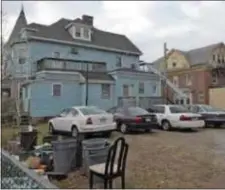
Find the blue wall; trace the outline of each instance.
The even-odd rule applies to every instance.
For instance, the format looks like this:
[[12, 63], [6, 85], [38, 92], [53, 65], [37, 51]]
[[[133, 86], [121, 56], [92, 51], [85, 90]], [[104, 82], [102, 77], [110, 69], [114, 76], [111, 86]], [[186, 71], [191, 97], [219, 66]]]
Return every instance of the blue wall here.
[[[53, 116], [57, 115], [63, 108], [79, 105], [81, 105], [81, 92], [80, 85], [77, 83], [66, 81], [40, 81], [31, 84], [31, 94], [30, 113], [32, 117], [36, 117]], [[58, 83], [58, 82], [62, 84], [62, 91], [61, 96], [58, 97], [52, 96], [52, 83]]]
[[[102, 99], [101, 94], [102, 91], [101, 84], [89, 84], [88, 102], [89, 105], [97, 106], [105, 110], [107, 110], [112, 107], [116, 105], [115, 99], [116, 101], [115, 92], [115, 86], [114, 84], [110, 84], [110, 98], [108, 99]], [[85, 85], [82, 85], [84, 90], [84, 103], [85, 101], [85, 97], [86, 91]]]
[[[141, 97], [157, 97], [161, 96], [161, 92], [160, 88], [161, 84], [157, 77], [152, 77], [144, 76], [140, 74], [138, 74], [133, 75], [123, 72], [125, 73], [118, 73], [113, 75], [115, 78], [116, 76], [116, 85], [115, 89], [116, 97], [116, 103], [117, 105], [118, 98], [123, 96], [123, 84], [131, 86], [131, 85], [134, 87], [130, 87], [130, 96], [132, 96], [136, 97], [137, 102], [140, 96]], [[144, 93], [139, 93], [139, 83], [142, 82], [144, 83]]]
[[[72, 54], [70, 53], [72, 45], [65, 45], [50, 43], [34, 42], [30, 42], [30, 51], [31, 59], [34, 61], [38, 60], [44, 57], [52, 57], [54, 51], [55, 52], [60, 52], [60, 54], [61, 58], [92, 61], [105, 62], [106, 62], [107, 66], [107, 70], [112, 70], [116, 69], [117, 56], [121, 56], [123, 54], [117, 53], [104, 51], [88, 48], [76, 47], [77, 51], [78, 49], [78, 54]], [[139, 56], [131, 55], [123, 55], [123, 67], [131, 67], [132, 62], [133, 63], [137, 63], [139, 59]], [[35, 73], [36, 69], [36, 65], [34, 62], [33, 66], [33, 70]]]

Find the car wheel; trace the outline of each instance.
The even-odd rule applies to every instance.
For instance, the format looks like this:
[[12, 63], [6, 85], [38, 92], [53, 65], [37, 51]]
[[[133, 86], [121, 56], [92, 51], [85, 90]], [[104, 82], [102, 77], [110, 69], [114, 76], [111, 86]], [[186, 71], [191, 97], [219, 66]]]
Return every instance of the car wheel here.
[[169, 131], [171, 128], [171, 126], [169, 122], [167, 121], [163, 121], [162, 124], [162, 129], [166, 131]]
[[78, 138], [79, 134], [79, 132], [77, 128], [78, 127], [73, 126], [71, 132], [71, 136], [75, 138]]
[[145, 132], [150, 133], [151, 131], [151, 129], [145, 129]]
[[120, 132], [124, 134], [128, 133], [127, 132], [127, 125], [125, 124], [121, 124], [120, 128]]
[[49, 126], [49, 134], [55, 134], [55, 131], [52, 123], [50, 123]]

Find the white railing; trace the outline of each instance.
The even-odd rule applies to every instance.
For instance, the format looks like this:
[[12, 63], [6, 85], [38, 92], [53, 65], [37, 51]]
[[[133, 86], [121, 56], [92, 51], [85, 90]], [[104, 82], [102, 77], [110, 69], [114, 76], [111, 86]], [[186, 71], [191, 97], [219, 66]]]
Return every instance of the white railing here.
[[188, 96], [184, 93], [167, 78], [159, 71], [150, 65], [148, 65], [149, 70], [150, 70], [154, 73], [159, 76], [161, 80], [166, 81], [166, 84], [176, 93], [181, 97], [179, 98], [188, 98]]

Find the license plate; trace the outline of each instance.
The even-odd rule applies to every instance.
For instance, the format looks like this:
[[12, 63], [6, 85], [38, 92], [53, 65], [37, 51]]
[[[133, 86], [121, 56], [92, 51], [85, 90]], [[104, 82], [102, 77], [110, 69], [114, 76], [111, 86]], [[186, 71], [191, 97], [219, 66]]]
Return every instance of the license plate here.
[[106, 118], [101, 118], [100, 121], [102, 123], [106, 122]]
[[145, 122], [151, 122], [151, 119], [149, 118], [144, 119], [147, 121]]

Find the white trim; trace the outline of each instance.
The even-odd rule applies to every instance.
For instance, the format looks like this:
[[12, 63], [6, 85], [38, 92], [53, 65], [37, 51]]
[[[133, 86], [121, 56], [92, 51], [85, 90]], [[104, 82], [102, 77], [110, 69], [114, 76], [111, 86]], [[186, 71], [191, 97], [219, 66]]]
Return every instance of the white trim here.
[[74, 72], [60, 71], [39, 71], [37, 72], [36, 73], [36, 74], [43, 73], [56, 74], [68, 74], [72, 75], [76, 74], [80, 75], [80, 73], [75, 71]]
[[127, 51], [111, 48], [104, 47], [90, 44], [85, 44], [77, 42], [69, 42], [61, 40], [58, 40], [50, 38], [37, 37], [33, 36], [29, 36], [28, 39], [28, 40], [31, 39], [41, 40], [49, 42], [53, 42], [67, 44], [75, 45], [85, 47], [94, 48], [98, 49], [111, 51], [116, 52], [120, 52], [130, 54], [139, 55], [139, 56], [143, 54], [141, 53]]
[[[114, 81], [104, 80], [93, 80], [89, 79], [88, 81], [89, 85], [90, 83], [93, 84], [114, 84], [115, 82]], [[85, 83], [85, 80], [82, 82], [80, 83]]]
[[[55, 82], [57, 83], [52, 83], [52, 91], [51, 95], [54, 97], [61, 97], [62, 95], [62, 90], [63, 84], [59, 82]], [[54, 96], [53, 91], [53, 86], [55, 85], [60, 85], [60, 96]]]

